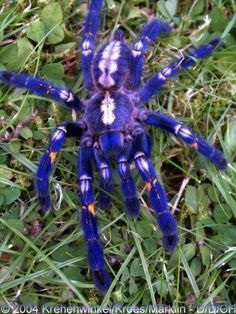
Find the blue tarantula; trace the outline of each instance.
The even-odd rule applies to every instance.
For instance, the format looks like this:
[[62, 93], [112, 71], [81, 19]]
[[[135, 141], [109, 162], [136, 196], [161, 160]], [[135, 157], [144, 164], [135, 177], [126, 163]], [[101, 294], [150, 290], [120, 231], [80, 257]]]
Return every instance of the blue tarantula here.
[[70, 91], [53, 85], [42, 79], [6, 71], [0, 71], [0, 80], [6, 84], [14, 87], [23, 88], [41, 96], [48, 96], [82, 115], [80, 121], [64, 123], [56, 128], [51, 137], [49, 145], [40, 162], [35, 179], [35, 185], [42, 212], [47, 212], [51, 206], [49, 191], [49, 178], [53, 165], [66, 138], [75, 137], [80, 139], [80, 146], [78, 156], [79, 192], [81, 200], [81, 222], [88, 249], [88, 263], [91, 268], [95, 285], [100, 291], [104, 292], [110, 287], [110, 278], [105, 266], [103, 251], [99, 238], [99, 234], [95, 217], [94, 198], [92, 183], [92, 166], [94, 161], [99, 172], [101, 189], [98, 199], [98, 207], [108, 209], [111, 204], [112, 181], [111, 158], [115, 160], [121, 181], [121, 188], [127, 212], [133, 217], [138, 217], [140, 210], [140, 206], [134, 181], [130, 171], [130, 163], [134, 162], [139, 173], [146, 184], [151, 208], [156, 215], [157, 222], [163, 234], [163, 245], [166, 250], [173, 251], [178, 243], [178, 236], [176, 220], [169, 210], [166, 195], [149, 158], [151, 151], [150, 139], [143, 125], [153, 126], [167, 131], [181, 139], [211, 161], [220, 170], [227, 168], [227, 162], [222, 153], [182, 124], [174, 119], [158, 112], [149, 112], [143, 105], [162, 89], [168, 79], [177, 75], [182, 69], [186, 69], [195, 64], [197, 59], [208, 57], [221, 42], [218, 38], [178, 58], [148, 80], [144, 85], [140, 86], [145, 51], [149, 48], [150, 43], [156, 39], [162, 33], [168, 33], [171, 29], [168, 23], [153, 19], [144, 27], [138, 40], [130, 48], [126, 43], [122, 32], [117, 30], [112, 39], [107, 41], [94, 55], [95, 36], [99, 28], [102, 5], [102, 0], [91, 0], [84, 26], [82, 44], [82, 69], [84, 77], [84, 84], [89, 96], [89, 100], [82, 100]]

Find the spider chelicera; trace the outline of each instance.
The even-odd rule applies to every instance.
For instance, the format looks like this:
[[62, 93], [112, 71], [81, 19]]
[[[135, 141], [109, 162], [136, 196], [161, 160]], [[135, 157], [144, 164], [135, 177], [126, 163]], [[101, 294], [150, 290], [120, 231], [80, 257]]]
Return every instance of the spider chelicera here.
[[84, 84], [89, 96], [89, 100], [81, 100], [70, 91], [53, 85], [42, 79], [6, 71], [0, 71], [0, 80], [10, 86], [23, 88], [41, 96], [49, 96], [54, 100], [61, 102], [69, 108], [81, 114], [81, 119], [76, 122], [64, 123], [56, 128], [51, 137], [49, 145], [40, 162], [35, 179], [35, 185], [42, 212], [47, 212], [51, 206], [49, 191], [49, 177], [56, 158], [66, 138], [75, 137], [80, 139], [80, 146], [78, 156], [79, 192], [81, 200], [81, 222], [88, 249], [88, 262], [92, 272], [95, 285], [102, 293], [110, 287], [110, 277], [106, 269], [102, 246], [99, 240], [99, 234], [95, 217], [94, 198], [92, 183], [92, 165], [94, 161], [100, 175], [100, 184], [101, 190], [98, 197], [98, 208], [107, 209], [111, 206], [112, 179], [111, 158], [115, 160], [121, 181], [121, 189], [126, 209], [130, 216], [137, 217], [140, 211], [140, 206], [134, 181], [130, 171], [130, 164], [133, 160], [139, 173], [145, 182], [149, 195], [150, 206], [155, 214], [159, 227], [163, 234], [163, 245], [166, 250], [170, 251], [174, 250], [178, 242], [178, 236], [176, 220], [169, 210], [165, 192], [158, 178], [153, 165], [149, 158], [151, 151], [150, 139], [143, 126], [148, 125], [160, 128], [178, 137], [211, 161], [219, 169], [227, 168], [227, 162], [222, 153], [178, 121], [159, 112], [149, 112], [143, 105], [162, 89], [168, 79], [177, 75], [180, 71], [194, 65], [197, 59], [208, 57], [221, 42], [218, 38], [178, 58], [149, 79], [144, 85], [140, 86], [143, 65], [144, 55], [152, 41], [156, 40], [160, 33], [168, 33], [171, 29], [168, 23], [153, 19], [144, 27], [139, 38], [130, 48], [127, 44], [121, 31], [117, 30], [112, 39], [107, 41], [94, 55], [95, 36], [99, 28], [102, 5], [102, 0], [91, 0], [83, 31], [82, 48], [82, 70], [84, 78]]

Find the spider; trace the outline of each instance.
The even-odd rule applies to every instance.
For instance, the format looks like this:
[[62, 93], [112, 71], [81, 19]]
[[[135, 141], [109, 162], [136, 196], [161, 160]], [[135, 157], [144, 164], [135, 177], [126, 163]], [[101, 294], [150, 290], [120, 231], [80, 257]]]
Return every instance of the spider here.
[[88, 93], [89, 100], [82, 100], [69, 90], [53, 85], [42, 79], [6, 71], [0, 71], [0, 80], [10, 86], [22, 88], [41, 96], [49, 96], [54, 100], [62, 103], [67, 107], [81, 114], [81, 119], [76, 122], [66, 122], [56, 128], [52, 134], [48, 147], [41, 159], [35, 178], [35, 185], [40, 206], [43, 213], [48, 212], [51, 206], [49, 191], [49, 177], [54, 163], [63, 144], [68, 137], [75, 137], [81, 140], [78, 155], [78, 167], [79, 191], [81, 202], [81, 223], [88, 249], [88, 262], [91, 269], [94, 283], [98, 290], [104, 292], [110, 287], [110, 277], [106, 268], [102, 246], [99, 240], [99, 235], [95, 215], [94, 196], [92, 184], [93, 180], [92, 166], [95, 164], [100, 176], [100, 184], [101, 190], [98, 197], [98, 207], [104, 210], [110, 209], [111, 204], [112, 180], [111, 159], [115, 160], [121, 181], [120, 185], [126, 209], [129, 215], [135, 219], [141, 210], [135, 184], [130, 171], [130, 163], [134, 162], [139, 174], [144, 181], [149, 195], [150, 207], [155, 214], [158, 225], [163, 235], [162, 241], [164, 248], [168, 251], [172, 251], [176, 248], [178, 241], [177, 222], [168, 207], [166, 194], [158, 178], [150, 158], [151, 148], [150, 139], [144, 128], [145, 125], [153, 126], [166, 131], [178, 137], [212, 162], [220, 170], [227, 168], [227, 162], [222, 153], [213, 146], [176, 120], [159, 112], [149, 112], [144, 105], [148, 101], [162, 89], [168, 79], [177, 75], [182, 69], [186, 69], [195, 64], [197, 59], [208, 57], [220, 45], [221, 39], [217, 38], [178, 58], [154, 75], [141, 87], [141, 81], [144, 56], [150, 45], [162, 33], [168, 33], [172, 30], [168, 23], [157, 19], [153, 19], [145, 25], [138, 39], [130, 48], [126, 42], [122, 31], [116, 30], [112, 39], [108, 40], [94, 53], [95, 36], [99, 28], [103, 0], [91, 0], [83, 30], [81, 63], [85, 87]]

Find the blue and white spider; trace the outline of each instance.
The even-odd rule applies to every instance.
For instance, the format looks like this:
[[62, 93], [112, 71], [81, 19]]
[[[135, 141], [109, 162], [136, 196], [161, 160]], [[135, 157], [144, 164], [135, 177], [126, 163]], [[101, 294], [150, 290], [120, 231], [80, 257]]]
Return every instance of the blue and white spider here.
[[163, 234], [163, 245], [166, 250], [171, 251], [175, 249], [178, 242], [178, 236], [176, 220], [169, 210], [165, 192], [159, 181], [153, 165], [149, 158], [151, 151], [150, 139], [143, 125], [156, 126], [178, 137], [211, 161], [220, 170], [227, 168], [227, 162], [222, 153], [189, 129], [174, 119], [158, 112], [149, 112], [143, 105], [162, 89], [168, 79], [177, 75], [182, 69], [186, 69], [195, 64], [197, 59], [209, 57], [222, 41], [217, 38], [182, 56], [164, 68], [152, 77], [141, 87], [140, 83], [142, 74], [144, 55], [152, 41], [156, 40], [160, 33], [167, 33], [171, 30], [169, 24], [156, 19], [151, 20], [143, 29], [139, 38], [131, 47], [127, 44], [121, 31], [117, 30], [112, 39], [108, 41], [94, 54], [95, 36], [99, 28], [102, 5], [102, 0], [92, 0], [89, 7], [89, 11], [85, 21], [82, 42], [82, 70], [84, 77], [84, 84], [89, 96], [89, 100], [82, 100], [70, 91], [53, 85], [42, 79], [6, 71], [0, 71], [0, 80], [11, 86], [25, 89], [41, 96], [48, 96], [82, 115], [80, 121], [64, 123], [55, 129], [51, 137], [49, 145], [40, 162], [35, 179], [35, 185], [42, 212], [47, 212], [51, 206], [49, 191], [49, 177], [56, 158], [66, 138], [75, 137], [80, 139], [80, 145], [78, 157], [79, 192], [81, 200], [81, 222], [88, 249], [88, 263], [91, 268], [95, 285], [102, 293], [110, 287], [110, 277], [106, 269], [102, 246], [99, 240], [99, 234], [96, 221], [94, 203], [92, 164], [95, 163], [99, 173], [101, 190], [98, 199], [98, 207], [108, 209], [111, 204], [112, 181], [111, 158], [115, 160], [121, 181], [121, 189], [127, 211], [131, 217], [138, 217], [140, 210], [140, 206], [134, 181], [130, 171], [130, 163], [133, 161], [148, 190], [151, 209], [156, 215], [157, 222]]

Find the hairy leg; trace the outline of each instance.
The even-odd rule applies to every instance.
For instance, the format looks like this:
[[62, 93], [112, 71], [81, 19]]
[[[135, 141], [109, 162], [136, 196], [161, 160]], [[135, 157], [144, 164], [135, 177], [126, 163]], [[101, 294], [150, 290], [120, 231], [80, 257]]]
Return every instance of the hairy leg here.
[[79, 189], [82, 206], [81, 215], [81, 222], [84, 235], [88, 248], [88, 262], [93, 274], [93, 279], [96, 286], [101, 292], [105, 292], [109, 288], [110, 284], [110, 277], [106, 269], [102, 245], [99, 240], [98, 230], [95, 216], [94, 203], [94, 198], [92, 184], [92, 170], [93, 148], [90, 146], [88, 147], [84, 145], [80, 148], [78, 158], [79, 185]]
[[144, 138], [143, 134], [139, 134], [133, 139], [134, 153], [134, 159], [136, 167], [138, 170], [140, 175], [146, 183], [146, 187], [149, 193], [149, 197], [150, 203], [152, 209], [156, 215], [157, 222], [163, 234], [163, 245], [166, 250], [172, 251], [176, 248], [178, 241], [177, 223], [174, 217], [171, 213], [168, 208], [167, 199], [165, 192], [162, 186], [159, 181], [153, 165], [146, 155], [142, 149]]
[[219, 38], [217, 38], [206, 44], [201, 46], [198, 48], [189, 52], [188, 54], [182, 56], [159, 72], [148, 80], [146, 84], [139, 90], [138, 94], [140, 98], [140, 103], [148, 101], [151, 97], [155, 95], [163, 88], [166, 83], [167, 79], [176, 76], [182, 69], [186, 69], [195, 64], [197, 60], [210, 56], [216, 48], [220, 45], [221, 41]]
[[101, 190], [99, 191], [98, 200], [98, 205], [100, 209], [106, 210], [110, 209], [111, 205], [111, 198], [110, 194], [111, 194], [113, 189], [112, 182], [112, 172], [109, 161], [105, 157], [101, 150], [101, 149], [97, 143], [94, 147], [94, 155], [97, 167], [99, 171], [100, 177], [100, 184]]
[[79, 137], [82, 135], [83, 129], [78, 123], [65, 123], [60, 126], [56, 128], [52, 135], [49, 143], [48, 148], [42, 157], [37, 170], [35, 178], [35, 186], [37, 193], [42, 212], [46, 212], [50, 209], [51, 205], [50, 197], [49, 192], [49, 177], [52, 170], [52, 166], [55, 161], [58, 154], [64, 142], [67, 137]]
[[138, 216], [140, 212], [140, 204], [139, 200], [137, 196], [136, 186], [131, 174], [130, 170], [129, 159], [131, 152], [132, 146], [132, 142], [128, 140], [125, 144], [123, 149], [121, 153], [117, 156], [118, 172], [121, 179], [121, 192], [122, 192], [125, 203], [125, 205], [129, 215], [134, 218], [138, 217]]
[[149, 125], [157, 127], [167, 131], [174, 135], [178, 137], [193, 148], [195, 149], [205, 157], [209, 159], [218, 169], [222, 170], [227, 167], [227, 161], [221, 152], [201, 137], [195, 134], [188, 128], [179, 122], [172, 118], [160, 113], [156, 113], [145, 111], [141, 111], [139, 115], [139, 121]]
[[157, 19], [152, 19], [149, 23], [145, 25], [141, 33], [140, 38], [136, 42], [131, 49], [131, 53], [130, 62], [131, 71], [129, 80], [129, 84], [131, 89], [137, 89], [139, 86], [141, 81], [143, 66], [144, 54], [148, 49], [150, 45], [150, 42], [155, 41], [161, 33], [170, 33], [171, 29], [170, 25], [167, 23]]
[[86, 18], [84, 26], [82, 44], [82, 68], [84, 79], [85, 86], [90, 95], [91, 91], [93, 91], [94, 87], [94, 85], [91, 66], [93, 61], [93, 52], [95, 44], [95, 37], [98, 30], [100, 26], [100, 15], [102, 7], [102, 0], [91, 0], [90, 6], [89, 7], [89, 11]]
[[56, 86], [51, 85], [49, 82], [43, 79], [35, 77], [17, 73], [5, 71], [0, 71], [0, 81], [10, 86], [17, 88], [23, 88], [37, 95], [42, 96], [49, 96], [54, 100], [60, 102], [65, 105], [65, 106], [78, 112], [82, 112], [84, 108], [82, 101], [74, 94], [70, 91], [66, 89]]

